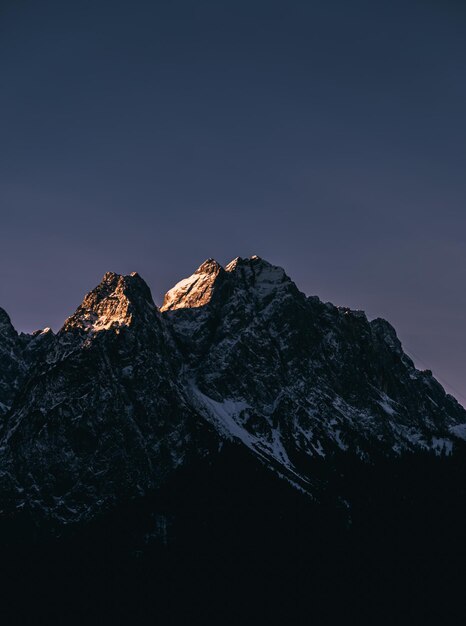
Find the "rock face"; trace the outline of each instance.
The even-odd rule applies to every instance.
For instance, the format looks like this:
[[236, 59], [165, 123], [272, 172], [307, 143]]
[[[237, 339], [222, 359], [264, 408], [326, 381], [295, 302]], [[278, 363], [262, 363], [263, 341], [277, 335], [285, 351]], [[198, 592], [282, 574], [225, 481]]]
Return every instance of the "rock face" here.
[[6, 413], [10, 407], [21, 383], [24, 377], [26, 369], [22, 356], [22, 346], [20, 338], [11, 323], [9, 316], [4, 310], [0, 308], [0, 416]]
[[213, 293], [213, 288], [219, 278], [223, 276], [225, 272], [221, 265], [213, 259], [208, 259], [200, 266], [192, 276], [177, 283], [165, 296], [161, 311], [172, 310], [178, 308], [194, 308], [202, 306], [209, 302]]
[[134, 498], [160, 486], [176, 469], [217, 452], [228, 441], [300, 489], [316, 497], [318, 488], [308, 460], [330, 461], [335, 453], [349, 453], [369, 462], [374, 454], [392, 456], [427, 450], [450, 455], [466, 431], [466, 412], [428, 372], [419, 372], [404, 352], [392, 326], [382, 318], [369, 322], [364, 313], [337, 307], [301, 293], [283, 270], [257, 257], [234, 260], [224, 268], [211, 259], [168, 292], [160, 310], [154, 305], [148, 285], [136, 274], [121, 276], [108, 272], [56, 335], [49, 330], [18, 337], [5, 312], [0, 309], [0, 408], [2, 420], [0, 452], [1, 509], [10, 512], [27, 507], [34, 515], [61, 523], [87, 520], [122, 500]]

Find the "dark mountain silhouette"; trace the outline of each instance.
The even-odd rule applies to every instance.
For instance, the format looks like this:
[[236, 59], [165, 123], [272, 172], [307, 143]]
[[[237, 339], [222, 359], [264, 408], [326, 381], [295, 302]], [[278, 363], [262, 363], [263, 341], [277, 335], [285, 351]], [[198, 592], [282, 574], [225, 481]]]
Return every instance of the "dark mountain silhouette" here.
[[138, 274], [123, 276], [108, 272], [56, 335], [48, 329], [30, 335], [16, 334], [5, 311], [0, 310], [0, 481], [1, 537], [6, 585], [16, 598], [23, 588], [35, 602], [11, 608], [21, 622], [40, 615], [59, 622], [158, 623], [336, 623], [343, 618], [355, 623], [414, 623], [439, 611], [439, 620], [453, 620], [464, 581], [465, 461], [466, 412], [427, 371], [419, 372], [404, 351], [393, 327], [383, 319], [369, 321], [363, 312], [337, 307], [301, 293], [283, 270], [257, 257], [234, 260], [224, 268], [211, 259], [167, 293], [160, 311], [153, 302], [149, 288]]

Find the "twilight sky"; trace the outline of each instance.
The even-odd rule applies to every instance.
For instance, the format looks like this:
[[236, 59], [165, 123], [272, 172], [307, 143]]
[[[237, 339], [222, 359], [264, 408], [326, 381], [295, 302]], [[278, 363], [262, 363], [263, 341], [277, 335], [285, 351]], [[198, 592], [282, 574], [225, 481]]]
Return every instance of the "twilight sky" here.
[[405, 347], [421, 368], [429, 367], [466, 404], [466, 11], [461, 1], [293, 0], [78, 0], [3, 0], [0, 5], [0, 302], [18, 329], [29, 331], [47, 325], [57, 329], [107, 270], [125, 273], [136, 270], [147, 280], [159, 304], [165, 291], [211, 255], [221, 262], [255, 253], [285, 268], [302, 290], [338, 304], [365, 309], [370, 317], [383, 316], [394, 324]]

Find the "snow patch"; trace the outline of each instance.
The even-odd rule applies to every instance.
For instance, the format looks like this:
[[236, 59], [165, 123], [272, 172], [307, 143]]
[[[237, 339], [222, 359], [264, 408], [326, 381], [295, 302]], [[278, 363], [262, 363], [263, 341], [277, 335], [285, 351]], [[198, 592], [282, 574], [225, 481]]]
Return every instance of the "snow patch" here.
[[449, 439], [437, 437], [432, 437], [432, 447], [436, 454], [441, 454], [450, 455], [453, 450], [453, 442]]
[[381, 407], [388, 415], [392, 416], [396, 415], [397, 411], [394, 409], [392, 405], [393, 401], [385, 393], [381, 392], [380, 391], [381, 400], [376, 401]]
[[462, 424], [460, 424], [449, 428], [449, 430], [453, 435], [466, 441], [466, 423]]
[[310, 482], [295, 471], [289, 459], [280, 437], [279, 429], [273, 429], [271, 442], [265, 437], [261, 438], [251, 435], [238, 421], [241, 413], [251, 408], [245, 401], [228, 399], [219, 402], [202, 393], [195, 384], [191, 383], [190, 388], [200, 410], [204, 409], [203, 414], [207, 409], [208, 416], [225, 436], [239, 440], [258, 456], [261, 460], [269, 463], [272, 459], [302, 482], [306, 483]]

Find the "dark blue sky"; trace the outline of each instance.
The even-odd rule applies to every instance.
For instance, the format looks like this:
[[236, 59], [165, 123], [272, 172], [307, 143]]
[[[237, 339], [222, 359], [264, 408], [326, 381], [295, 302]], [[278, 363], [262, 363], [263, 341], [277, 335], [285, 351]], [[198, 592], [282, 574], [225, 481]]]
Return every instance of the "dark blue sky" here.
[[3, 0], [0, 5], [0, 302], [19, 329], [30, 330], [47, 325], [57, 328], [107, 270], [142, 273], [159, 303], [165, 291], [211, 255], [223, 263], [236, 256], [259, 255], [285, 267], [302, 291], [391, 320], [408, 350], [466, 397], [466, 247], [466, 13], [461, 2], [392, 0], [250, 1], [33, 1]]

